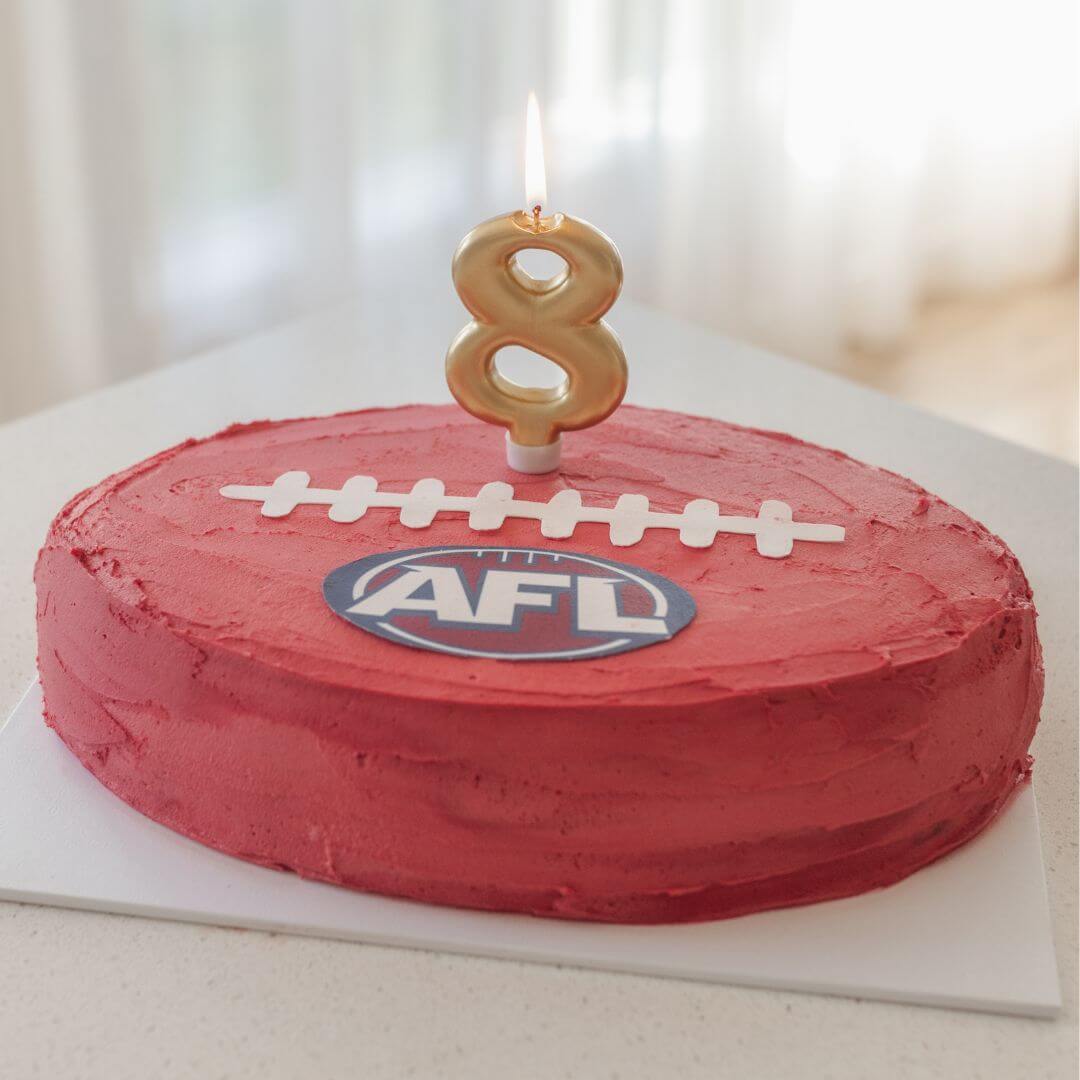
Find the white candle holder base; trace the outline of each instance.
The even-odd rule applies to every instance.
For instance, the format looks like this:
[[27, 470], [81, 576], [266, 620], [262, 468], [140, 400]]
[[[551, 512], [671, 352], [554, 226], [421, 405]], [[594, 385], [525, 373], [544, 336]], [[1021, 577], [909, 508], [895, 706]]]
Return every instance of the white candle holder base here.
[[555, 471], [561, 463], [561, 437], [557, 437], [554, 442], [539, 446], [529, 446], [518, 444], [512, 440], [508, 431], [506, 435], [506, 450], [508, 466], [515, 471], [528, 474], [541, 474]]

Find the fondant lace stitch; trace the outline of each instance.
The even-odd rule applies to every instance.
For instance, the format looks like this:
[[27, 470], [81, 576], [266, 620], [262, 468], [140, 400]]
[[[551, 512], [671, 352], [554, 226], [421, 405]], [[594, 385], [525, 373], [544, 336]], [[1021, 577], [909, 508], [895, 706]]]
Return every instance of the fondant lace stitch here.
[[542, 536], [553, 539], [570, 538], [580, 523], [607, 523], [611, 545], [622, 548], [639, 542], [648, 528], [677, 530], [682, 544], [696, 548], [710, 548], [718, 534], [754, 535], [758, 554], [777, 559], [791, 554], [795, 540], [832, 543], [844, 541], [845, 529], [837, 524], [794, 522], [791, 506], [779, 500], [764, 500], [755, 517], [721, 514], [717, 502], [694, 498], [679, 514], [650, 510], [648, 497], [638, 494], [621, 494], [613, 507], [583, 505], [580, 493], [571, 489], [560, 490], [545, 503], [515, 499], [512, 485], [499, 481], [484, 484], [475, 496], [446, 495], [443, 481], [432, 478], [418, 480], [408, 493], [380, 491], [375, 477], [353, 476], [339, 489], [312, 488], [306, 471], [289, 471], [278, 476], [270, 486], [226, 485], [219, 493], [229, 499], [262, 502], [261, 515], [274, 518], [285, 517], [301, 505], [328, 505], [328, 517], [335, 522], [350, 523], [360, 519], [372, 508], [398, 508], [400, 524], [412, 529], [428, 528], [438, 514], [447, 511], [467, 512], [469, 528], [483, 532], [497, 531], [508, 518], [539, 520]]

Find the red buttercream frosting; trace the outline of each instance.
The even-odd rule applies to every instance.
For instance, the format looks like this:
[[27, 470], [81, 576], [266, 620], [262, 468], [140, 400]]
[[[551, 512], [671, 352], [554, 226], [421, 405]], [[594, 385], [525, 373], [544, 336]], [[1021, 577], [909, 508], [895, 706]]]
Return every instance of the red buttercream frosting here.
[[[75, 497], [54, 521], [37, 567], [40, 672], [48, 722], [91, 772], [126, 803], [178, 832], [239, 857], [327, 882], [431, 902], [569, 918], [635, 922], [701, 920], [854, 894], [897, 881], [966, 841], [992, 820], [1027, 773], [1043, 685], [1031, 592], [1015, 556], [983, 526], [902, 477], [790, 437], [673, 413], [624, 407], [606, 424], [567, 438], [561, 471], [538, 478], [507, 471], [500, 432], [450, 407], [411, 406], [322, 418], [244, 425], [167, 450]], [[481, 544], [573, 549], [662, 573], [693, 595], [698, 616], [672, 640], [634, 652], [567, 663], [462, 658], [407, 648], [356, 629], [328, 608], [320, 589], [328, 571], [365, 555], [422, 546]], [[654, 508], [678, 513], [691, 498], [714, 499], [724, 513], [755, 514], [763, 499], [784, 500], [799, 519], [844, 525], [843, 544], [799, 543], [787, 559], [762, 558], [750, 536], [719, 535], [711, 549], [688, 549], [668, 530], [651, 530], [632, 548], [612, 548], [605, 525], [581, 524], [570, 540], [545, 540], [535, 521], [509, 519], [497, 533], [473, 533], [463, 513], [443, 513], [424, 531], [405, 528], [391, 509], [373, 509], [353, 525], [331, 522], [325, 506], [301, 506], [284, 519], [263, 518], [257, 504], [221, 498], [224, 484], [267, 484], [287, 470], [307, 470], [314, 486], [336, 488], [355, 473], [376, 476], [384, 490], [408, 491], [418, 478], [438, 477], [451, 495], [472, 495], [488, 480], [510, 481], [520, 498], [544, 501], [564, 487], [605, 506], [626, 492], [645, 494]]]

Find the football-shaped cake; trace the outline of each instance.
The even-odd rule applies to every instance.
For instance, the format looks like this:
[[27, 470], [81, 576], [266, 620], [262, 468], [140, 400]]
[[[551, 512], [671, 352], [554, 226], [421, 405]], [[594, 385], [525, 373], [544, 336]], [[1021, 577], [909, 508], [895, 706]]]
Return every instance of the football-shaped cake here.
[[124, 801], [167, 827], [235, 856], [339, 885], [438, 903], [569, 918], [637, 922], [703, 920], [848, 895], [895, 882], [968, 840], [994, 818], [1026, 775], [1043, 682], [1031, 592], [1014, 555], [981, 525], [904, 478], [786, 436], [678, 414], [624, 407], [609, 422], [568, 439], [559, 472], [534, 477], [508, 471], [497, 431], [453, 407], [409, 406], [313, 419], [246, 424], [166, 451], [76, 496], [55, 519], [37, 567], [40, 672], [49, 724], [94, 775]]

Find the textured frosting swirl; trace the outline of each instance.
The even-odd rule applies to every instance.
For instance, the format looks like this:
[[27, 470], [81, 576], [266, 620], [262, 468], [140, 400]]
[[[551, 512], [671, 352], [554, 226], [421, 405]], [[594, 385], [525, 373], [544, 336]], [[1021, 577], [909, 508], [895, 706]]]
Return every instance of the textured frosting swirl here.
[[[38, 566], [40, 663], [50, 721], [85, 763], [122, 798], [168, 825], [233, 853], [343, 884], [446, 902], [578, 917], [651, 920], [711, 917], [854, 892], [897, 879], [966, 839], [992, 817], [1025, 772], [1042, 688], [1030, 590], [1014, 555], [984, 527], [904, 478], [795, 439], [685, 415], [624, 407], [606, 424], [568, 438], [559, 474], [529, 478], [506, 471], [498, 432], [450, 407], [410, 406], [312, 419], [243, 425], [160, 454], [76, 497], [57, 517]], [[671, 642], [604, 659], [518, 664], [417, 652], [357, 631], [329, 612], [319, 589], [326, 572], [367, 554], [418, 545], [482, 543], [568, 549], [621, 559], [665, 575], [695, 596], [697, 619]], [[754, 514], [765, 498], [790, 503], [797, 519], [844, 525], [844, 544], [799, 543], [785, 560], [760, 557], [751, 537], [719, 535], [711, 549], [687, 549], [672, 532], [652, 531], [632, 548], [613, 549], [602, 525], [581, 524], [570, 541], [544, 540], [535, 522], [510, 520], [495, 534], [472, 533], [463, 514], [445, 513], [423, 532], [401, 526], [393, 511], [374, 509], [353, 525], [330, 522], [324, 506], [301, 506], [284, 519], [263, 518], [256, 505], [220, 498], [223, 484], [265, 484], [291, 468], [308, 471], [317, 486], [337, 487], [354, 474], [375, 475], [384, 489], [407, 491], [418, 478], [438, 476], [451, 494], [472, 495], [488, 480], [508, 480], [522, 498], [542, 501], [570, 486], [588, 503], [611, 503], [626, 491], [646, 495], [655, 509], [677, 512], [694, 497], [714, 499], [725, 513]]]

